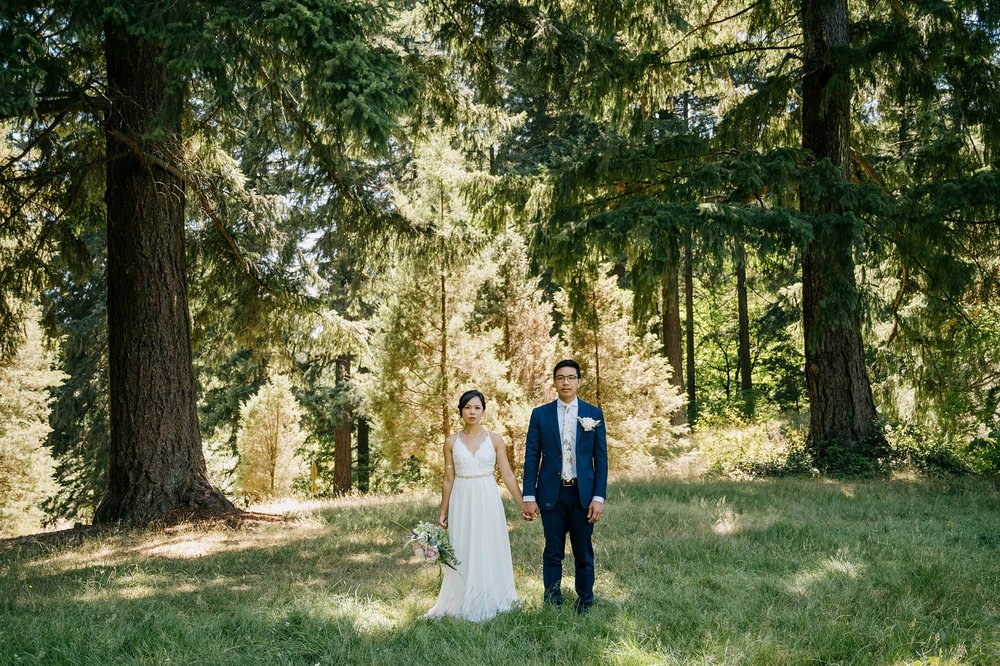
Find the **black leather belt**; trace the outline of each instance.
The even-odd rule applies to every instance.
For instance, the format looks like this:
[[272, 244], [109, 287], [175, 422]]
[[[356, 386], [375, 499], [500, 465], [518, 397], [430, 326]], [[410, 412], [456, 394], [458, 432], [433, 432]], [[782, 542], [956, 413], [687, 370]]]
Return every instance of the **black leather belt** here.
[[569, 480], [561, 479], [561, 485], [564, 487], [573, 487], [577, 486], [577, 479], [574, 478]]

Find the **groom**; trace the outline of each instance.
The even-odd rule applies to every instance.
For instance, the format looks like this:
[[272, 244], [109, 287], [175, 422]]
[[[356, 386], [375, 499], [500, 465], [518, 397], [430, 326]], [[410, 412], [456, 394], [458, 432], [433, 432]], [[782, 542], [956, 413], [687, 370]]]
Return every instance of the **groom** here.
[[531, 415], [526, 441], [523, 488], [524, 519], [532, 521], [541, 513], [545, 542], [543, 558], [544, 601], [558, 607], [562, 605], [561, 581], [566, 535], [569, 534], [575, 562], [576, 611], [586, 613], [594, 603], [594, 554], [592, 536], [594, 526], [601, 518], [606, 491], [608, 465], [605, 422], [602, 410], [577, 398], [581, 377], [580, 366], [574, 360], [562, 360], [554, 368], [553, 377], [558, 399], [534, 409]]

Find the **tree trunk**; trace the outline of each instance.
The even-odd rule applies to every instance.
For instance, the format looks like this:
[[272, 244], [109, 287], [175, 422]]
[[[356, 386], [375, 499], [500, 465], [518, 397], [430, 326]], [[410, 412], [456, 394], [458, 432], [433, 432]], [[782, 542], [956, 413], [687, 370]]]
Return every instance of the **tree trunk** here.
[[741, 233], [737, 238], [735, 256], [737, 279], [738, 323], [738, 366], [740, 377], [740, 387], [742, 395], [743, 408], [747, 414], [752, 415], [754, 411], [754, 398], [752, 390], [752, 378], [750, 340], [746, 276], [746, 252], [743, 238]]
[[[178, 507], [205, 509], [215, 512], [234, 511], [233, 505], [208, 481], [198, 423], [189, 326], [184, 239], [185, 184], [133, 149], [140, 145], [145, 152], [166, 163], [175, 163], [181, 151], [180, 112], [176, 107], [164, 106], [166, 83], [160, 48], [127, 34], [122, 26], [107, 24], [106, 33], [107, 93], [110, 105], [107, 120], [106, 198], [108, 239], [108, 319], [110, 390], [110, 439], [108, 489], [95, 514], [95, 523], [144, 523]], [[157, 131], [149, 132], [159, 113]], [[123, 142], [115, 133], [129, 138]]]
[[366, 493], [369, 489], [370, 469], [369, 428], [369, 424], [366, 418], [362, 417], [357, 420], [357, 453], [358, 487], [359, 491]]
[[[334, 487], [338, 493], [348, 493], [352, 486], [352, 462], [351, 427], [353, 416], [350, 412], [344, 412], [336, 428], [335, 435], [334, 458]], [[350, 381], [350, 365], [351, 359], [349, 355], [339, 355], [336, 361], [336, 384], [341, 385]]]
[[685, 297], [685, 307], [686, 319], [685, 323], [686, 339], [686, 377], [688, 402], [687, 407], [688, 421], [693, 424], [697, 418], [696, 386], [695, 375], [695, 349], [694, 326], [693, 297], [693, 273], [692, 240], [690, 230], [687, 236], [684, 263]]
[[439, 441], [443, 443], [450, 433], [450, 413], [448, 401], [448, 387], [447, 362], [448, 358], [447, 309], [446, 275], [443, 269], [440, 275], [441, 341], [440, 354], [440, 378], [441, 392], [440, 396], [442, 412], [442, 435]]
[[597, 309], [597, 301], [596, 292], [592, 292], [592, 296], [591, 300], [594, 331], [594, 347], [595, 369], [595, 402], [598, 407], [601, 407], [601, 369], [600, 360], [601, 356], [600, 341], [600, 314]]
[[[668, 359], [672, 369], [671, 384], [677, 387], [680, 392], [684, 391], [682, 345], [682, 339], [680, 319], [679, 284], [680, 255], [676, 234], [672, 234], [668, 249], [667, 264], [662, 283], [662, 331], [663, 353]], [[672, 422], [676, 425], [686, 423], [686, 409], [680, 407], [672, 415]]]
[[[803, 188], [800, 205], [804, 213], [817, 216], [813, 237], [803, 257], [803, 317], [807, 387], [810, 404], [810, 433], [806, 444], [818, 468], [829, 473], [868, 474], [878, 471], [886, 446], [877, 418], [865, 364], [860, 322], [860, 308], [852, 252], [854, 238], [851, 224], [834, 218], [842, 209], [829, 195], [819, 199], [809, 196]], [[828, 158], [846, 179], [849, 164], [851, 87], [848, 65], [840, 51], [849, 45], [847, 0], [805, 0], [802, 12], [805, 63], [802, 90], [802, 146], [812, 152], [817, 161]]]
[[[512, 291], [508, 274], [504, 274], [503, 287], [506, 298], [503, 316], [503, 360], [506, 366], [506, 379], [509, 385], [513, 385], [513, 372], [514, 360], [513, 356], [510, 314], [513, 304], [509, 297]], [[506, 456], [511, 469], [516, 471], [515, 449], [512, 429], [507, 427], [507, 440], [508, 444], [505, 449]]]

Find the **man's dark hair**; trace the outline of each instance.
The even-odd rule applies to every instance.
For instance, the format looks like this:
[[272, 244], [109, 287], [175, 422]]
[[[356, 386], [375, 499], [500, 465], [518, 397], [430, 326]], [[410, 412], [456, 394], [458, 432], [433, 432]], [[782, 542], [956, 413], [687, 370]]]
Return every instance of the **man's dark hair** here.
[[556, 374], [561, 368], [568, 367], [574, 368], [578, 376], [582, 375], [579, 364], [575, 360], [569, 359], [565, 359], [558, 362], [555, 366], [553, 372], [553, 378], [555, 378]]

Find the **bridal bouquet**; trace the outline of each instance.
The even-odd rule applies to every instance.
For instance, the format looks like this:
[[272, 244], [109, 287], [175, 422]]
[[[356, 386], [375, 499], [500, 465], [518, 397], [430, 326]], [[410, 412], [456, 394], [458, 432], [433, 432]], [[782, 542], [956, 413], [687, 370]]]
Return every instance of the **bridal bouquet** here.
[[412, 546], [415, 555], [428, 562], [437, 562], [455, 570], [460, 563], [450, 542], [446, 530], [429, 522], [421, 521], [406, 535], [408, 539], [407, 544]]

